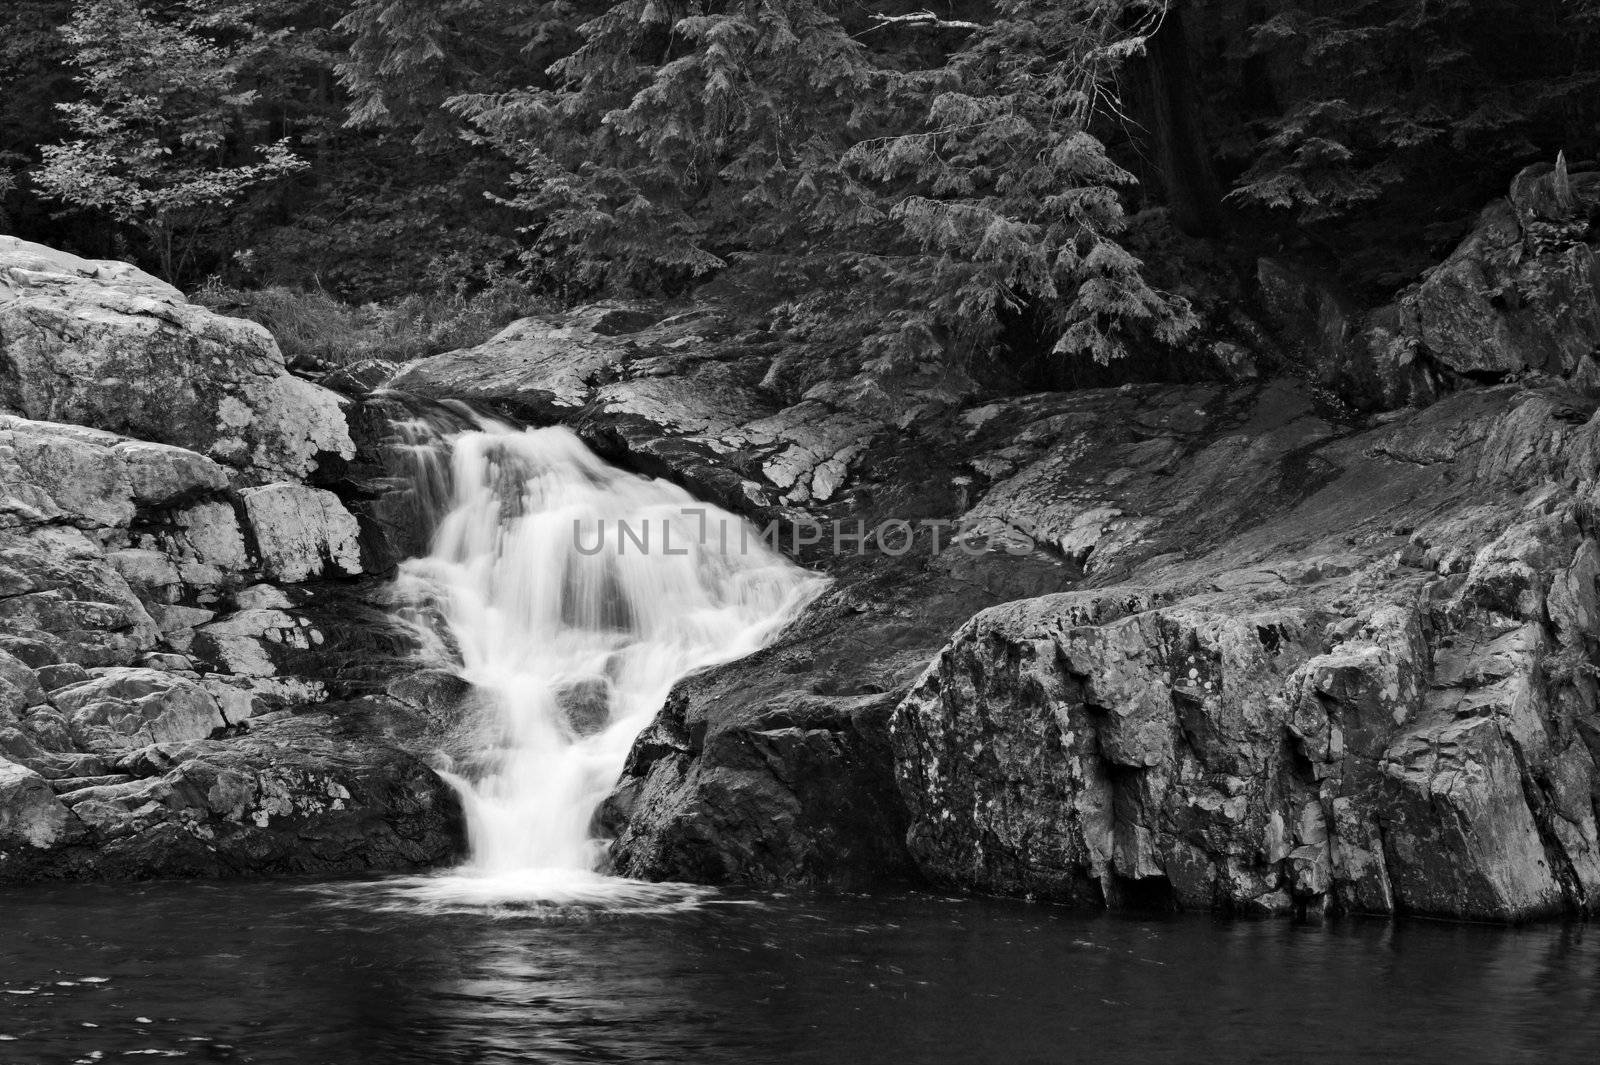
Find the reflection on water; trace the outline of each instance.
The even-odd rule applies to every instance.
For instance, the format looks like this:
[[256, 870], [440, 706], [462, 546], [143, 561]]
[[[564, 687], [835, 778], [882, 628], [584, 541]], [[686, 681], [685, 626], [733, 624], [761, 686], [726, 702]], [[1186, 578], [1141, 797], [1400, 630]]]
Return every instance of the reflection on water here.
[[413, 906], [358, 907], [352, 899], [384, 900], [384, 885], [182, 883], [22, 889], [0, 892], [0, 1064], [17, 1065], [165, 1059], [319, 1065], [564, 1062], [951, 1064], [1408, 1061], [1448, 1063], [1594, 1060], [1600, 1034], [1600, 931], [1575, 924], [1518, 929], [1347, 921], [1316, 927], [1280, 923], [1092, 916], [1018, 904], [923, 897], [696, 897], [653, 912], [612, 913], [573, 905], [532, 911], [422, 912]]

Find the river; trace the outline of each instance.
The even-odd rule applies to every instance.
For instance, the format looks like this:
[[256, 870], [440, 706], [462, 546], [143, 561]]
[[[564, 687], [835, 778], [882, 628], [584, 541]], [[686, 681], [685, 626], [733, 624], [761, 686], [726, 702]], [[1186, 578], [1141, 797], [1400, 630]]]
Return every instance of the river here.
[[1022, 903], [892, 893], [873, 896], [714, 896], [674, 910], [612, 914], [590, 909], [463, 911], [417, 906], [411, 880], [330, 882], [165, 883], [16, 888], [0, 892], [0, 1063], [22, 1065], [160, 1059], [313, 1065], [618, 1062], [993, 1065], [1207, 1062], [1314, 1063], [1359, 1060], [1472, 1063], [1593, 1061], [1600, 1044], [1600, 930], [1579, 924], [1510, 928], [1344, 919], [1324, 924], [1078, 913]]

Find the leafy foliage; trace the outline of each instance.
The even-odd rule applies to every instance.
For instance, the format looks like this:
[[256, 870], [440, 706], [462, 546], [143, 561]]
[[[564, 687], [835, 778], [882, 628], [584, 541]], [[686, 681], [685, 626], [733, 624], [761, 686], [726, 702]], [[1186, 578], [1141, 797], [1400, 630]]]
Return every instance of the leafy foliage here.
[[164, 277], [179, 279], [198, 239], [221, 222], [221, 211], [252, 188], [280, 178], [307, 165], [293, 154], [286, 139], [265, 145], [254, 162], [229, 162], [229, 137], [246, 122], [255, 92], [237, 88], [237, 73], [244, 49], [208, 38], [194, 17], [158, 21], [131, 0], [81, 0], [65, 33], [85, 99], [59, 105], [77, 139], [44, 148], [35, 181], [49, 193], [74, 206], [99, 210], [142, 233], [152, 245]]
[[[915, 250], [882, 263], [882, 282], [908, 294], [919, 293], [931, 321], [979, 345], [993, 341], [1005, 311], [1037, 308], [1056, 337], [1055, 351], [1110, 361], [1150, 336], [1169, 344], [1180, 342], [1198, 324], [1186, 300], [1151, 289], [1141, 273], [1141, 264], [1116, 238], [1127, 225], [1121, 191], [1134, 184], [1133, 175], [1114, 161], [1092, 127], [1118, 106], [1108, 92], [1118, 70], [1158, 26], [1165, 4], [1001, 0], [996, 21], [984, 27], [944, 67], [890, 78], [891, 89], [906, 99], [916, 123], [910, 131], [857, 143], [846, 160], [889, 191], [889, 213]], [[907, 324], [923, 329], [913, 314]]]

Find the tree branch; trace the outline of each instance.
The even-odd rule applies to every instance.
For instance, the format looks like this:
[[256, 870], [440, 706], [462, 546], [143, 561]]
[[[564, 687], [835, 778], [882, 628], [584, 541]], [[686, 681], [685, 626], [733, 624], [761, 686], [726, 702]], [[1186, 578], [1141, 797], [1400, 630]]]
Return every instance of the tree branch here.
[[869, 17], [875, 24], [873, 29], [895, 26], [938, 29], [951, 29], [967, 31], [983, 28], [976, 22], [940, 19], [931, 9], [917, 12], [900, 15], [873, 14]]

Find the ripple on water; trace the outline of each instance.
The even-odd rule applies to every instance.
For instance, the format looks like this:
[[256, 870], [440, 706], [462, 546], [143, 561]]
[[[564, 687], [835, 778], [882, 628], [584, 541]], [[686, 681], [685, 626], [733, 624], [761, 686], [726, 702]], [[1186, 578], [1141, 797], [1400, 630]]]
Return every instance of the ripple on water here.
[[750, 904], [744, 900], [721, 899], [714, 888], [686, 883], [650, 883], [579, 870], [555, 868], [484, 872], [468, 868], [433, 874], [387, 878], [379, 881], [327, 883], [304, 887], [331, 904], [387, 913], [480, 914], [499, 917], [556, 920], [584, 919], [609, 915], [648, 915], [678, 913], [713, 905]]

